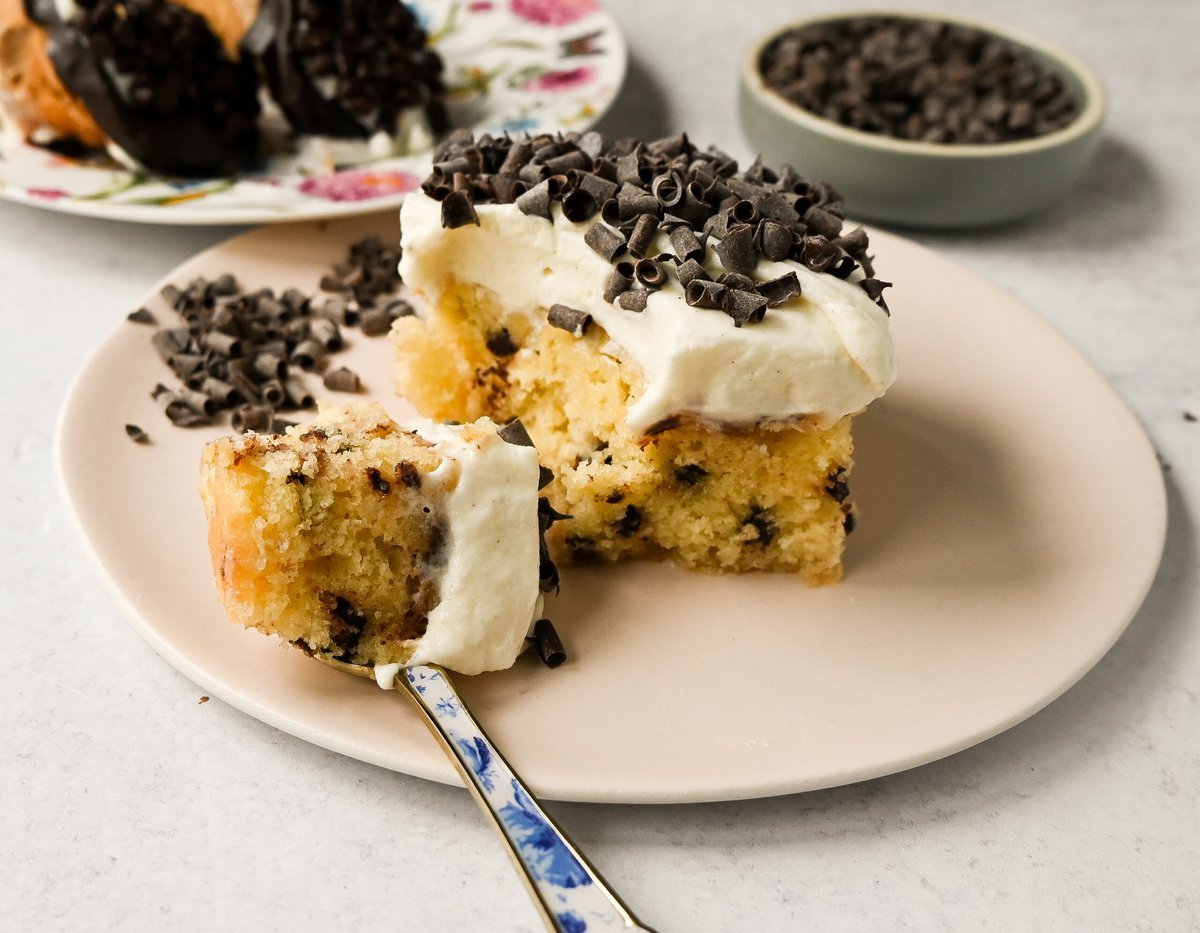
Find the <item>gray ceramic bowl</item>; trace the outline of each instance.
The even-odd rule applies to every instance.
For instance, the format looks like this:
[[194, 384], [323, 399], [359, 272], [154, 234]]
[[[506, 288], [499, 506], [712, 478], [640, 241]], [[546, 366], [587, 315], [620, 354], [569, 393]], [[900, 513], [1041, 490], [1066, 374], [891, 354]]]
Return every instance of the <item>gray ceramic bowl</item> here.
[[[1105, 93], [1096, 75], [1075, 57], [1036, 38], [990, 24], [936, 14], [867, 11], [815, 17], [781, 27], [758, 42], [744, 60], [741, 72], [740, 111], [743, 132], [768, 165], [792, 164], [805, 178], [827, 180], [846, 197], [848, 213], [856, 217], [913, 226], [959, 228], [996, 224], [1030, 215], [1062, 199], [1086, 169], [1097, 147], [1106, 110]], [[758, 64], [765, 47], [781, 34], [806, 25], [875, 15], [946, 22], [974, 27], [1027, 50], [1043, 67], [1058, 74], [1078, 103], [1079, 113], [1069, 126], [1035, 139], [995, 144], [943, 144], [907, 141], [851, 129], [801, 109], [765, 87]]]

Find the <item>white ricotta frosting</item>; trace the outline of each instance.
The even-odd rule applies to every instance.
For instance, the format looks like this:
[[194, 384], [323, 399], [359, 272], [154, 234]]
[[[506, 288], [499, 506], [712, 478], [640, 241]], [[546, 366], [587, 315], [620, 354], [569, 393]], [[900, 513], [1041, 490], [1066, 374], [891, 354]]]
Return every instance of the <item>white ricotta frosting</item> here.
[[[760, 260], [752, 278], [760, 282], [794, 271], [802, 285], [802, 296], [768, 310], [762, 322], [737, 328], [724, 311], [690, 308], [673, 273], [664, 287], [651, 293], [644, 312], [630, 312], [604, 300], [602, 291], [613, 266], [585, 244], [584, 235], [593, 221], [570, 223], [555, 203], [552, 221], [524, 214], [513, 204], [476, 204], [480, 225], [446, 230], [441, 225], [441, 205], [421, 192], [406, 197], [401, 213], [403, 257], [399, 266], [403, 280], [416, 293], [435, 300], [446, 277], [483, 286], [494, 293], [505, 313], [526, 313], [539, 327], [549, 306], [558, 302], [589, 313], [611, 338], [604, 350], [638, 368], [643, 375], [643, 388], [628, 407], [627, 420], [632, 430], [643, 431], [671, 415], [687, 414], [725, 424], [744, 425], [809, 416], [826, 425], [861, 409], [884, 392], [895, 379], [896, 361], [887, 316], [859, 287], [860, 270], [850, 281], [816, 273], [797, 263]], [[714, 279], [725, 270], [711, 247], [704, 264]], [[668, 238], [660, 232], [650, 253], [671, 252]]]
[[446, 564], [440, 568], [439, 601], [429, 615], [427, 627], [407, 665], [379, 665], [375, 671], [378, 684], [390, 690], [401, 667], [434, 662], [467, 675], [510, 667], [521, 651], [531, 624], [541, 614], [542, 598], [539, 587], [538, 456], [534, 447], [510, 445], [495, 433], [496, 426], [486, 417], [465, 429], [422, 420], [406, 425], [434, 444], [444, 461], [425, 479], [430, 488], [446, 490], [442, 511], [446, 529]]

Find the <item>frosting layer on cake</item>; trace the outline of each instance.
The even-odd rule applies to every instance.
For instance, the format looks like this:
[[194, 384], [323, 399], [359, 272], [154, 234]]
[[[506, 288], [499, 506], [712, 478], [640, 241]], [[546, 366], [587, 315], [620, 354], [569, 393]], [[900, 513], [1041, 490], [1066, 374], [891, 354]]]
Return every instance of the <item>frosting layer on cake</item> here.
[[[475, 204], [479, 224], [444, 229], [441, 204], [423, 193], [408, 195], [401, 211], [403, 257], [400, 266], [402, 278], [416, 293], [436, 297], [446, 279], [479, 285], [494, 293], [504, 312], [527, 314], [536, 328], [544, 325], [547, 308], [560, 303], [591, 315], [610, 337], [605, 351], [640, 370], [644, 384], [626, 414], [630, 430], [645, 432], [669, 418], [684, 415], [727, 425], [742, 426], [807, 417], [825, 426], [858, 411], [885, 392], [896, 376], [895, 356], [886, 313], [857, 285], [863, 274], [847, 279], [814, 272], [798, 262], [760, 259], [750, 278], [761, 283], [791, 272], [800, 280], [801, 295], [777, 306], [753, 327], [736, 327], [724, 311], [688, 306], [678, 279], [673, 276], [648, 295], [644, 311], [632, 311], [604, 299], [604, 288], [613, 267], [584, 241], [592, 222], [572, 223], [555, 203], [549, 220], [524, 213], [514, 204]], [[725, 271], [715, 250], [709, 249], [703, 266], [715, 277]], [[647, 255], [672, 251], [666, 234], [659, 232]]]
[[440, 599], [429, 615], [426, 631], [417, 643], [409, 664], [437, 663], [467, 674], [510, 667], [522, 649], [527, 632], [540, 613], [542, 602], [539, 586], [538, 455], [534, 447], [513, 445], [502, 439], [489, 419], [482, 419], [470, 431], [425, 420], [409, 425], [445, 459], [428, 479], [447, 488], [442, 510], [448, 539], [445, 543], [446, 561], [439, 578]]

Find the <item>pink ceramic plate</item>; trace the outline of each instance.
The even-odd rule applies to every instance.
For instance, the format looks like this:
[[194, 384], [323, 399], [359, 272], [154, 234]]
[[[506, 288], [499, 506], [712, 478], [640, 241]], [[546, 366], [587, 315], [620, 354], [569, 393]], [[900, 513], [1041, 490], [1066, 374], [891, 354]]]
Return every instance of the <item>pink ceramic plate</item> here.
[[[571, 661], [553, 672], [526, 656], [510, 671], [457, 680], [474, 713], [539, 794], [555, 799], [622, 802], [686, 802], [783, 794], [876, 777], [951, 754], [1006, 729], [1051, 702], [1093, 666], [1129, 623], [1153, 578], [1164, 538], [1165, 496], [1154, 453], [1133, 416], [1099, 374], [1057, 332], [1013, 297], [935, 254], [892, 235], [874, 233], [879, 267], [899, 284], [889, 296], [903, 377], [856, 425], [859, 464], [851, 483], [861, 511], [842, 584], [816, 590], [781, 575], [707, 576], [649, 563], [566, 571], [562, 594], [549, 608], [570, 651]], [[102, 576], [138, 631], [171, 663], [215, 696], [280, 729], [347, 755], [422, 777], [456, 784], [455, 772], [414, 712], [367, 681], [342, 675], [225, 620], [211, 582], [196, 477], [200, 446], [219, 431], [173, 429], [148, 396], [164, 373], [145, 326], [123, 323], [83, 369], [62, 413], [57, 450], [63, 488]], [[259, 229], [197, 256], [167, 277], [173, 283], [232, 270], [249, 286], [315, 288], [319, 272], [365, 231], [395, 236], [393, 222], [363, 219]], [[357, 337], [343, 360], [363, 375], [369, 391], [402, 417], [409, 408], [391, 393], [387, 341]], [[152, 445], [135, 445], [124, 434], [126, 421], [148, 429]]]

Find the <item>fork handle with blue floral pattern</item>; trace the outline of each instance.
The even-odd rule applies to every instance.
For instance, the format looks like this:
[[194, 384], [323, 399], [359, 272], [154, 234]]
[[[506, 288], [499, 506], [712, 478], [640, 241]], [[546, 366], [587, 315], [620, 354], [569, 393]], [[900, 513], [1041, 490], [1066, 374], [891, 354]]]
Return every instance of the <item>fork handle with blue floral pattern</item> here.
[[509, 849], [549, 927], [560, 933], [583, 933], [587, 931], [652, 931], [638, 922], [584, 857], [579, 853], [514, 772], [466, 708], [443, 669], [434, 665], [421, 665], [400, 670], [396, 683], [406, 688], [457, 765], [467, 785], [508, 844]]

